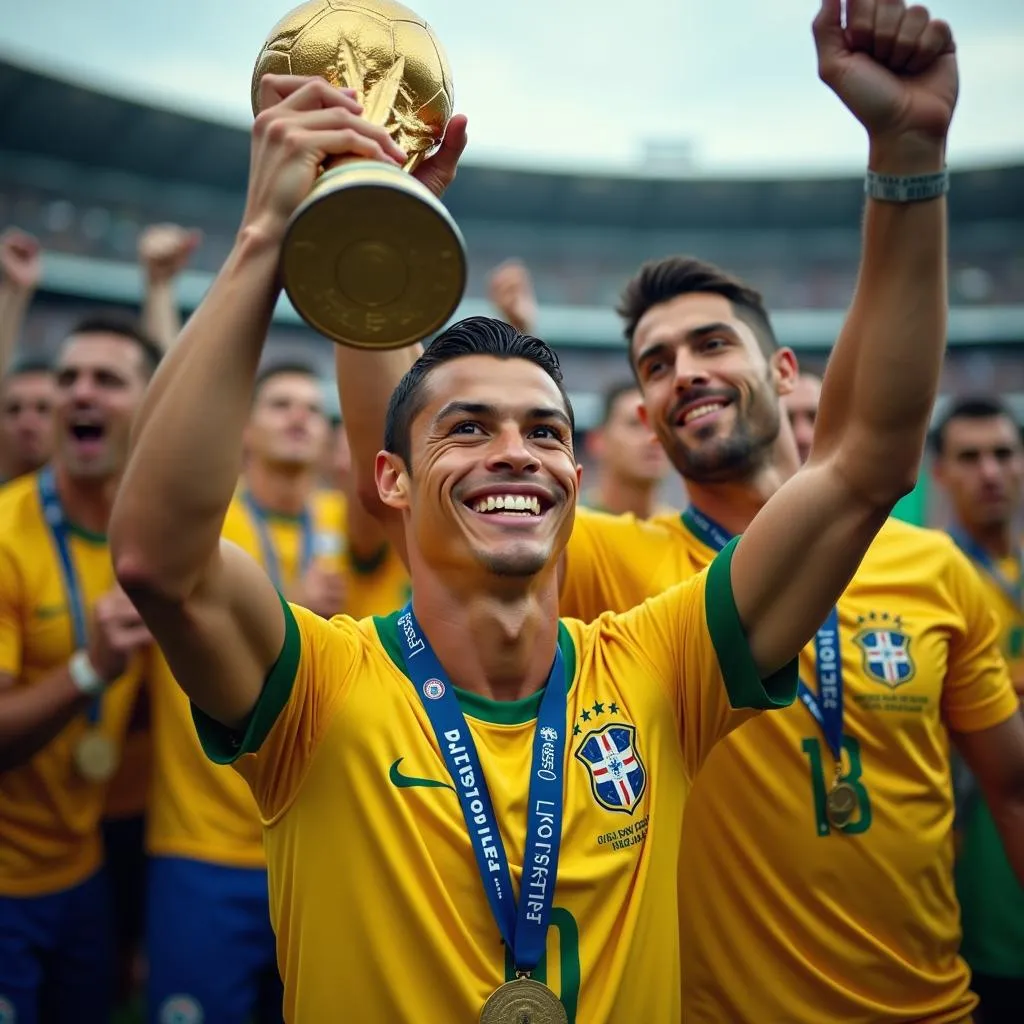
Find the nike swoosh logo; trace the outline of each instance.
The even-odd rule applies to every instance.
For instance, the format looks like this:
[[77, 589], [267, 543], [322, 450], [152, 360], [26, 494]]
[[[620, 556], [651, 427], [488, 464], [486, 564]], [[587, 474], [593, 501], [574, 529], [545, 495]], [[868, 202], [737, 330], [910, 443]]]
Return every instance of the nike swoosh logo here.
[[436, 780], [404, 775], [399, 771], [399, 766], [404, 759], [400, 756], [389, 768], [389, 778], [392, 784], [399, 788], [423, 787], [428, 788], [447, 788], [455, 792], [454, 787], [447, 783]]

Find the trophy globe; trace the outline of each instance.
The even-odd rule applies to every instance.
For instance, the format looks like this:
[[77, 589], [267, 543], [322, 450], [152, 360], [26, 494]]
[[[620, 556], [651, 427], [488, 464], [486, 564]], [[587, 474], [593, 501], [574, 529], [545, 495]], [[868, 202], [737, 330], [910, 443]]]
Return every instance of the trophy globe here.
[[409, 158], [404, 168], [360, 158], [343, 159], [326, 168], [289, 222], [280, 264], [284, 288], [296, 310], [310, 326], [338, 343], [361, 348], [393, 348], [415, 343], [441, 327], [455, 311], [465, 289], [467, 266], [465, 245], [458, 227], [442, 203], [410, 173], [441, 143], [453, 108], [452, 80], [445, 53], [425, 20], [394, 0], [310, 0], [291, 11], [271, 31], [256, 61], [251, 90], [253, 113], [259, 114], [260, 79], [267, 73], [319, 76], [338, 88], [354, 88], [366, 120], [385, 127]]

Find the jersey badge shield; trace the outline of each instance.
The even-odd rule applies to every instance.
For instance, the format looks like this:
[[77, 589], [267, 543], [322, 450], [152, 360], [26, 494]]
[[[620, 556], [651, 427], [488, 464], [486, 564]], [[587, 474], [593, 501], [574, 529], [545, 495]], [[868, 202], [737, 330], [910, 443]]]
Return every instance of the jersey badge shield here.
[[911, 653], [911, 638], [903, 627], [900, 617], [891, 617], [886, 613], [879, 615], [872, 612], [869, 616], [859, 619], [860, 630], [852, 639], [862, 652], [864, 670], [868, 677], [893, 689], [907, 683], [914, 677], [916, 670]]
[[637, 746], [636, 728], [632, 725], [615, 723], [587, 733], [576, 747], [575, 756], [588, 770], [593, 794], [597, 803], [608, 810], [624, 812], [631, 815], [639, 803], [646, 788], [647, 774]]

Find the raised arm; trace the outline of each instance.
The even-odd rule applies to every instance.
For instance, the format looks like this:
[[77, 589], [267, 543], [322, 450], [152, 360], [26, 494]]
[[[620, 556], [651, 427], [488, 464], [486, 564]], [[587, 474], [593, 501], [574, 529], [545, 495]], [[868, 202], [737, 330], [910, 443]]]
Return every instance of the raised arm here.
[[165, 351], [169, 350], [181, 331], [182, 320], [175, 288], [175, 282], [201, 241], [201, 231], [186, 229], [174, 224], [154, 224], [144, 229], [138, 240], [138, 258], [143, 274], [143, 296], [141, 320], [144, 329]]
[[[947, 284], [946, 200], [940, 197], [919, 201], [867, 200], [863, 229], [863, 251], [855, 297], [827, 367], [810, 460], [763, 508], [741, 539], [733, 561], [733, 593], [758, 666], [768, 673], [784, 665], [811, 638], [852, 576], [866, 550], [896, 501], [914, 487], [940, 373], [946, 340]], [[957, 68], [950, 28], [920, 7], [905, 8], [901, 0], [849, 0], [847, 29], [840, 24], [840, 0], [825, 0], [814, 24], [820, 75], [868, 131], [870, 171], [882, 176], [928, 176], [944, 171], [946, 139], [958, 92]], [[927, 189], [930, 179], [923, 177], [915, 184]]]
[[27, 310], [40, 280], [42, 270], [40, 245], [34, 237], [16, 229], [9, 229], [0, 236], [0, 378], [6, 373], [10, 366]]
[[283, 647], [285, 620], [278, 595], [262, 570], [239, 550], [220, 542], [221, 527], [240, 473], [243, 430], [249, 416], [255, 376], [278, 293], [278, 264], [287, 220], [310, 189], [324, 159], [350, 155], [402, 164], [404, 155], [385, 132], [364, 122], [352, 92], [333, 88], [321, 79], [266, 75], [261, 84], [262, 111], [255, 122], [247, 204], [236, 242], [215, 282], [154, 377], [137, 427], [128, 466], [111, 517], [110, 540], [117, 576], [160, 645], [176, 678], [200, 709], [232, 729], [243, 725], [255, 705], [267, 674]]
[[[400, 517], [380, 501], [375, 480], [376, 456], [383, 446], [385, 415], [392, 392], [423, 350], [421, 344], [388, 351], [372, 351], [343, 346], [336, 347], [335, 363], [340, 400], [352, 458], [353, 492], [360, 503], [380, 525], [387, 542], [394, 545], [407, 565], [404, 537]], [[415, 171], [415, 176], [437, 196], [441, 196], [454, 179], [458, 162], [467, 145], [467, 122], [464, 115], [454, 115], [448, 124], [444, 140], [438, 152]]]

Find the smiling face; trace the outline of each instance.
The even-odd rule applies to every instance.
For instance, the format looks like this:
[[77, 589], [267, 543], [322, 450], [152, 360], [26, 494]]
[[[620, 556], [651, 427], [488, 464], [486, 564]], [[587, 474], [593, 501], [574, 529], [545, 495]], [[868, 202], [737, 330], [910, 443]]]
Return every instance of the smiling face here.
[[728, 298], [712, 293], [688, 293], [650, 307], [640, 319], [633, 336], [631, 354], [643, 394], [645, 416], [678, 472], [688, 480], [710, 483], [748, 478], [768, 461], [780, 428], [779, 394], [788, 393], [796, 373], [796, 362], [789, 349], [780, 349], [767, 359], [751, 326], [738, 316]]
[[555, 381], [540, 367], [525, 359], [472, 355], [453, 359], [433, 369], [425, 383], [425, 402], [411, 424], [411, 473], [397, 454], [380, 453], [377, 464], [378, 488], [384, 503], [406, 513], [410, 553], [416, 549], [420, 560], [438, 569], [526, 578], [554, 568], [571, 532], [580, 477], [573, 450], [571, 426], [563, 397]]
[[98, 332], [73, 335], [64, 343], [57, 366], [57, 451], [67, 471], [73, 478], [99, 480], [119, 474], [125, 465], [132, 423], [144, 396], [149, 377], [146, 360], [141, 348], [133, 339], [115, 333]]

